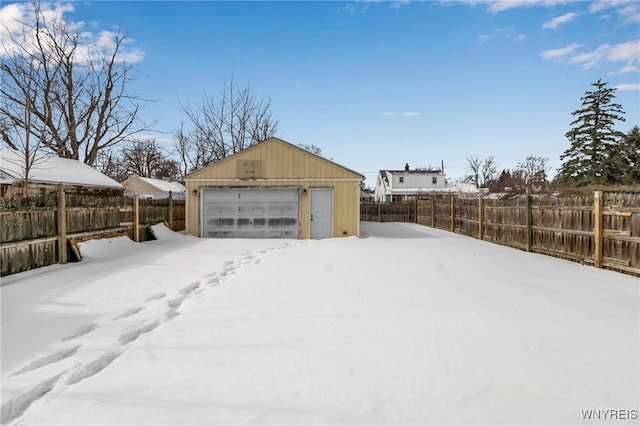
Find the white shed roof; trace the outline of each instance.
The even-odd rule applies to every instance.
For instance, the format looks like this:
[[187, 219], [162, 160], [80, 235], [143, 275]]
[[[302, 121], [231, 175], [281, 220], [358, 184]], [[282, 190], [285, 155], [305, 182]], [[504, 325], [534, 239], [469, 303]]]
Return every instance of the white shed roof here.
[[[29, 178], [30, 182], [57, 184], [96, 187], [101, 187], [123, 189], [122, 185], [88, 165], [76, 160], [67, 159], [49, 155], [38, 155], [31, 169]], [[4, 178], [8, 182], [10, 177], [14, 180], [20, 180], [24, 178], [24, 159], [20, 153], [10, 149], [2, 148], [0, 151], [0, 171]]]
[[177, 182], [167, 181], [159, 179], [149, 178], [143, 177], [139, 177], [139, 179], [159, 189], [159, 191], [176, 193], [185, 192], [186, 190], [185, 186]]

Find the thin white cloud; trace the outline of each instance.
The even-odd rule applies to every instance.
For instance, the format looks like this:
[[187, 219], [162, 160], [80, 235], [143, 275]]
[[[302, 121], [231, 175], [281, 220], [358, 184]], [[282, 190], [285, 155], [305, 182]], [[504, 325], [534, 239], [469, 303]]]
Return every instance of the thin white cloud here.
[[[640, 23], [640, 5], [637, 0], [598, 0], [590, 5], [589, 11], [593, 13], [599, 13], [605, 10], [614, 9], [621, 21], [623, 25], [638, 23]], [[602, 16], [602, 17], [607, 19], [611, 17], [610, 13]]]
[[557, 29], [561, 25], [565, 24], [574, 20], [579, 14], [572, 12], [570, 12], [563, 15], [554, 18], [548, 21], [543, 24], [543, 28], [548, 29]]
[[490, 34], [483, 34], [477, 37], [480, 43], [484, 43], [488, 42], [493, 39], [502, 39], [511, 41], [516, 42], [521, 42], [528, 37], [524, 34], [518, 34], [511, 28], [505, 27], [507, 28], [499, 28], [495, 30]]
[[623, 91], [627, 91], [640, 90], [640, 83], [624, 83], [616, 86], [614, 87], [618, 90]]
[[640, 69], [637, 65], [634, 65], [630, 63], [626, 65], [621, 69], [617, 71], [609, 73], [609, 75], [619, 74], [623, 74], [627, 73], [636, 72]]
[[542, 6], [545, 7], [552, 7], [561, 4], [567, 3], [567, 0], [498, 0], [496, 1], [487, 1], [488, 6], [490, 11], [496, 13], [504, 11], [511, 9]]
[[394, 112], [381, 112], [380, 115], [385, 116], [394, 116], [397, 114]]
[[627, 24], [640, 23], [640, 3], [633, 3], [621, 8], [617, 11], [623, 23], [623, 24]]
[[582, 65], [583, 69], [590, 69], [605, 62], [612, 63], [624, 62], [627, 64], [619, 71], [614, 73], [624, 73], [636, 71], [640, 62], [640, 39], [626, 42], [615, 45], [603, 44], [591, 51], [585, 52], [577, 52], [581, 45], [574, 43], [558, 49], [544, 50], [541, 55], [545, 59], [567, 60], [571, 64], [578, 64]]
[[368, 9], [370, 4], [390, 4], [390, 8], [397, 10], [409, 4], [411, 0], [394, 0], [390, 1], [386, 0], [357, 0], [348, 4], [337, 9], [337, 13], [347, 13], [349, 14], [359, 12], [359, 13], [366, 12]]
[[584, 69], [588, 69], [592, 68], [598, 64], [602, 59], [606, 58], [612, 46], [605, 44], [600, 46], [594, 50], [590, 52], [582, 53], [574, 56], [570, 58], [569, 63], [574, 64], [582, 64]]
[[399, 9], [404, 6], [409, 4], [409, 0], [394, 0], [391, 5], [391, 8], [396, 9], [396, 10]]
[[565, 57], [569, 55], [582, 46], [582, 45], [576, 43], [572, 43], [562, 48], [552, 49], [543, 51], [541, 55], [545, 59], [557, 59]]
[[355, 12], [357, 11], [357, 7], [355, 3], [349, 3], [344, 6], [337, 9], [337, 12], [340, 13], [346, 13], [350, 14]]
[[613, 46], [610, 51], [607, 59], [613, 62], [620, 61], [633, 61], [640, 62], [640, 39], [633, 41], [631, 41]]
[[589, 11], [592, 13], [596, 13], [606, 9], [619, 7], [630, 3], [630, 0], [596, 0], [590, 4]]

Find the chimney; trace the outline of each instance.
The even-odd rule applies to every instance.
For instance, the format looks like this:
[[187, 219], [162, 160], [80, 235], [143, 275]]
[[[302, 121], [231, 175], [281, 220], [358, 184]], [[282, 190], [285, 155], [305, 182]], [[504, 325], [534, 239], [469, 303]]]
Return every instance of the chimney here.
[[405, 171], [407, 171], [408, 173], [409, 169], [409, 165], [407, 162], [405, 165]]

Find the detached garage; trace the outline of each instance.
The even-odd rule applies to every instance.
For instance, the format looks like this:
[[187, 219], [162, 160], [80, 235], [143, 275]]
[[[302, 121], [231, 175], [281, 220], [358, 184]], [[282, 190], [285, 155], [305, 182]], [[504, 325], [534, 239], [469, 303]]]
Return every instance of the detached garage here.
[[207, 238], [268, 238], [315, 239], [359, 235], [359, 184], [364, 179], [362, 175], [280, 139], [271, 138], [229, 157], [187, 175], [184, 180], [187, 188], [186, 205], [186, 229], [189, 234]]

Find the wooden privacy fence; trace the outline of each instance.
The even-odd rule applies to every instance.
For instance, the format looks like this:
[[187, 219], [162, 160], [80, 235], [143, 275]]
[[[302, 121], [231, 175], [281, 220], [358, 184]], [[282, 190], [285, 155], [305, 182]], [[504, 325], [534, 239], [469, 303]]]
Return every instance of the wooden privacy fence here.
[[558, 197], [522, 195], [510, 199], [468, 198], [447, 194], [433, 194], [411, 202], [382, 204], [361, 204], [361, 220], [413, 222], [524, 250], [563, 258], [640, 276], [640, 192], [596, 191], [590, 196]]
[[134, 197], [95, 195], [70, 195], [61, 190], [56, 193], [27, 197], [0, 198], [0, 246], [1, 276], [58, 263], [66, 263], [70, 258], [79, 260], [80, 254], [77, 249], [77, 242], [92, 238], [127, 235], [135, 241], [145, 241], [152, 238], [147, 227], [164, 221], [173, 231], [181, 231], [185, 229], [185, 201], [172, 199], [150, 200], [140, 200]]

